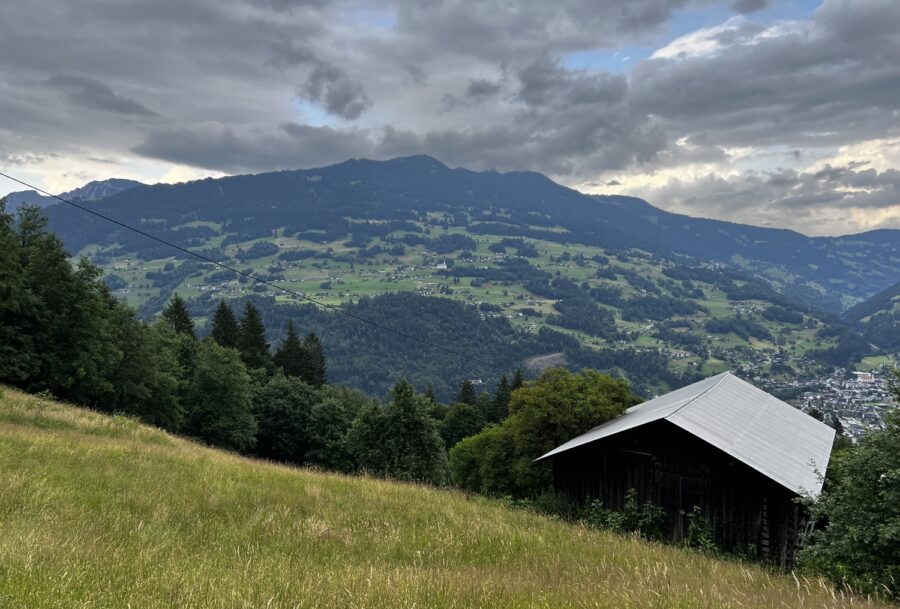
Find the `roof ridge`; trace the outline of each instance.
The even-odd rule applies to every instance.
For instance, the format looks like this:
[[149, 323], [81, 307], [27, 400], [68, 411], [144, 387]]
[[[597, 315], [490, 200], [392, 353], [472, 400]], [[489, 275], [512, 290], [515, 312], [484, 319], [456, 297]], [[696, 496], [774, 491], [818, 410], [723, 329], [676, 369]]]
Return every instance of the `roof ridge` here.
[[720, 374], [722, 376], [715, 384], [696, 395], [685, 403], [664, 417], [663, 419], [667, 420], [688, 406], [692, 404], [709, 392], [718, 387], [724, 380], [730, 376], [734, 376], [730, 370]]

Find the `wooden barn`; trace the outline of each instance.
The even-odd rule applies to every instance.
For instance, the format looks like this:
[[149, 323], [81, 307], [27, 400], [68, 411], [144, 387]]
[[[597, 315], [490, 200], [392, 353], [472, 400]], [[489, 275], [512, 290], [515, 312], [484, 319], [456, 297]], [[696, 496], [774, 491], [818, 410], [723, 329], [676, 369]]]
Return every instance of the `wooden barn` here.
[[556, 490], [581, 503], [599, 498], [608, 509], [622, 509], [628, 489], [635, 489], [639, 503], [649, 501], [665, 509], [668, 520], [668, 533], [673, 541], [681, 540], [687, 531], [687, 515], [698, 505], [719, 547], [729, 551], [750, 552], [784, 566], [791, 565], [807, 531], [806, 513], [796, 498], [817, 496], [821, 489], [835, 433], [833, 429], [735, 376], [728, 371], [633, 407], [621, 416], [578, 436], [539, 458], [552, 460]]

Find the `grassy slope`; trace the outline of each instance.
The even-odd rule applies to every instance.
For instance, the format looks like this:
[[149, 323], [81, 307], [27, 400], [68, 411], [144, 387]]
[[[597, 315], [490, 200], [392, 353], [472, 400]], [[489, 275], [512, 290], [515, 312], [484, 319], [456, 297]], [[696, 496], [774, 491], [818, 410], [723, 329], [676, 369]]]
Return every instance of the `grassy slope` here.
[[[309, 472], [246, 459], [196, 445], [119, 417], [110, 417], [44, 401], [7, 389], [0, 401], [0, 468], [5, 486], [0, 496], [0, 602], [2, 608], [77, 607], [422, 607], [754, 607], [846, 607], [851, 603], [820, 584], [770, 574], [764, 570], [589, 530], [457, 493], [368, 479]], [[855, 600], [854, 606], [877, 606]]]

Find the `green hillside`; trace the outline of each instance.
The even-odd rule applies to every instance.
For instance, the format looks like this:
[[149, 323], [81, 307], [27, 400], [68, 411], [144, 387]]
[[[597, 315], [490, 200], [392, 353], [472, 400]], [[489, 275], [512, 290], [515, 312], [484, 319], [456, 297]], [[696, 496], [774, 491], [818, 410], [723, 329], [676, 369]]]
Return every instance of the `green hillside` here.
[[290, 608], [299, 607], [616, 607], [651, 608], [880, 607], [877, 603], [844, 597], [821, 582], [779, 575], [763, 569], [582, 528], [524, 511], [512, 511], [496, 502], [423, 487], [288, 468], [205, 448], [120, 417], [111, 417], [47, 401], [8, 389], [0, 399], [0, 469], [5, 475], [0, 500], [0, 607], [16, 609], [130, 607]]
[[[600, 350], [626, 347], [661, 353], [672, 376], [708, 375], [743, 366], [759, 373], [798, 374], [853, 362], [829, 356], [840, 332], [827, 332], [833, 320], [786, 299], [767, 283], [737, 270], [686, 259], [669, 259], [636, 248], [623, 251], [538, 238], [516, 238], [447, 225], [446, 217], [431, 215], [421, 220], [400, 223], [350, 222], [350, 231], [327, 235], [286, 236], [281, 229], [272, 236], [243, 241], [235, 233], [219, 233], [220, 226], [206, 225], [210, 235], [197, 243], [198, 250], [219, 252], [223, 262], [330, 305], [343, 305], [398, 292], [453, 300], [476, 308], [482, 318], [498, 318], [529, 335], [549, 330], [570, 337], [588, 349]], [[268, 294], [280, 305], [299, 305], [305, 300], [261, 286], [209, 264], [166, 258], [142, 260], [115, 247], [88, 246], [82, 251], [103, 266], [113, 292], [149, 316], [158, 312], [174, 292], [191, 301], [193, 314], [203, 321], [220, 298], [235, 299]], [[367, 390], [385, 390], [355, 383], [339, 369], [365, 369], [362, 359], [374, 343], [357, 344], [347, 354], [337, 349], [343, 337], [325, 342], [339, 382], [349, 382]], [[466, 374], [492, 381], [488, 371], [467, 370], [442, 363], [450, 378], [441, 379], [412, 365], [402, 372], [436, 384], [455, 383]], [[539, 347], [514, 361], [496, 363], [513, 367], [553, 353]], [[279, 340], [288, 313], [270, 313], [273, 342]], [[393, 312], [404, 327], [419, 316], [413, 307]], [[309, 329], [328, 336], [329, 320], [309, 319]], [[624, 373], [644, 386], [637, 368], [617, 361]], [[672, 385], [658, 372], [649, 381], [658, 391]], [[596, 364], [577, 358], [569, 364]]]

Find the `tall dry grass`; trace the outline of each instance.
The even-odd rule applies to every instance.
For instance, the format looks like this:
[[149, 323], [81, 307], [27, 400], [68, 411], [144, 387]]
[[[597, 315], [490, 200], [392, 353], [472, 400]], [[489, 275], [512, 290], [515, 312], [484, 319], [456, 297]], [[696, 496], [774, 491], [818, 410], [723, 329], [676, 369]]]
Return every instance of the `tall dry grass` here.
[[842, 595], [823, 582], [774, 574], [763, 569], [594, 531], [462, 494], [370, 479], [313, 472], [264, 463], [205, 448], [123, 418], [106, 416], [5, 390], [0, 405], [0, 609], [209, 607], [214, 608], [345, 608], [590, 607], [716, 609], [882, 607], [874, 602]]

